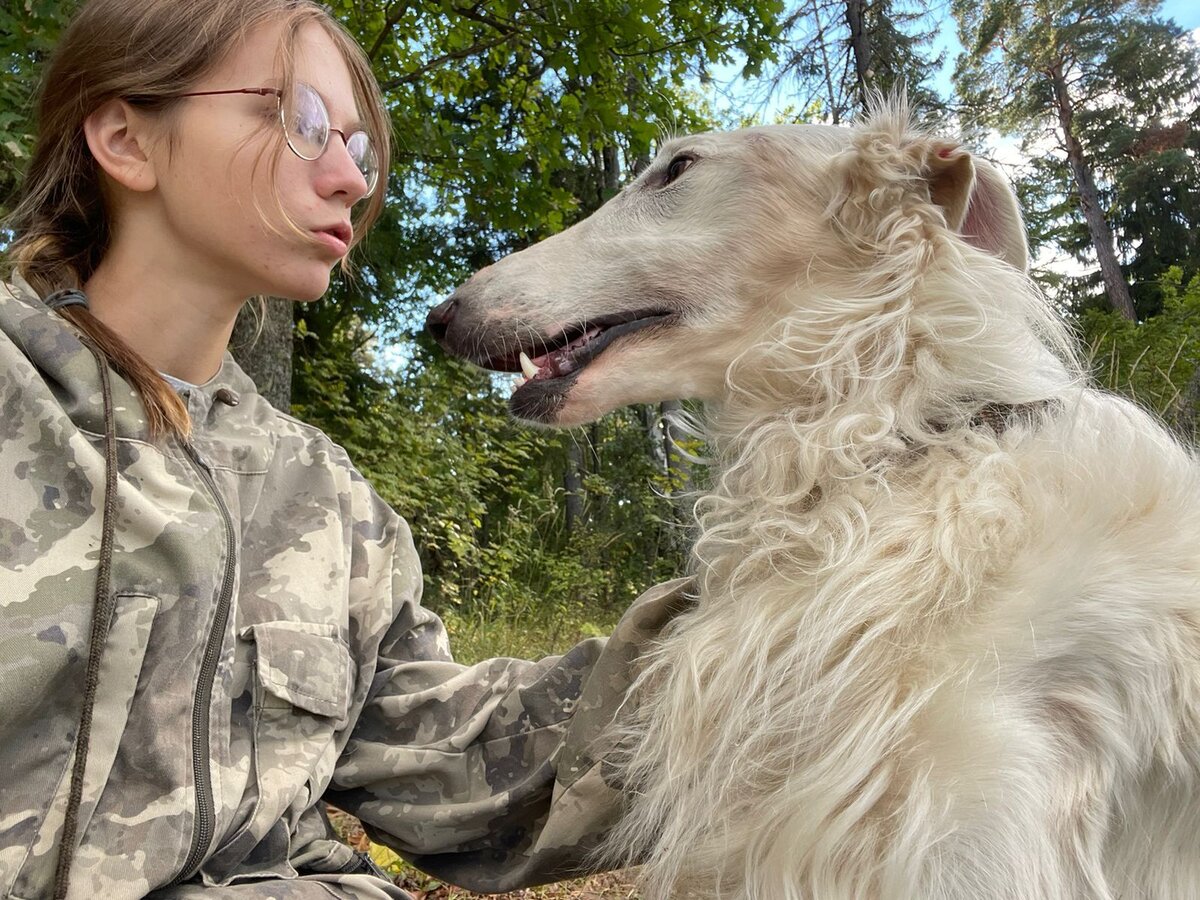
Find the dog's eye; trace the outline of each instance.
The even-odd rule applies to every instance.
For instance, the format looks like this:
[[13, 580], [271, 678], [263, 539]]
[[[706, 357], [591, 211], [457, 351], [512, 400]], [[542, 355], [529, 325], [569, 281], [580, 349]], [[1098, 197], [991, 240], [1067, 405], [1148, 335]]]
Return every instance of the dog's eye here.
[[680, 177], [695, 161], [693, 157], [685, 154], [681, 154], [673, 158], [666, 171], [663, 182], [664, 186], [669, 185]]

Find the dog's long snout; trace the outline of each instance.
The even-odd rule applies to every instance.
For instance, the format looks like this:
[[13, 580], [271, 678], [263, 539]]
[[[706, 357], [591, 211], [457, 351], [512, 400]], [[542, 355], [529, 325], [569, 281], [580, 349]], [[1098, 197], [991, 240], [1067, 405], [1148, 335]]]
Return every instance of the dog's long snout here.
[[458, 311], [458, 298], [452, 294], [449, 298], [431, 310], [426, 318], [426, 328], [439, 344], [445, 346], [447, 335], [450, 325]]

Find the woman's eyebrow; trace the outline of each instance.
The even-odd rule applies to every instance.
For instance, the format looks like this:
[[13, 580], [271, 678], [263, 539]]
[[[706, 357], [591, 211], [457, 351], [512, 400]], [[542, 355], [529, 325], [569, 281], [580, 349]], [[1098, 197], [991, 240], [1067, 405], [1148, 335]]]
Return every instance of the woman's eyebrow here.
[[[364, 122], [359, 118], [355, 118], [345, 124], [343, 128], [347, 135], [366, 130]], [[336, 121], [336, 111], [325, 94], [319, 90], [315, 86], [309, 85], [318, 94], [325, 105], [331, 124]], [[357, 108], [355, 114], [358, 115]]]

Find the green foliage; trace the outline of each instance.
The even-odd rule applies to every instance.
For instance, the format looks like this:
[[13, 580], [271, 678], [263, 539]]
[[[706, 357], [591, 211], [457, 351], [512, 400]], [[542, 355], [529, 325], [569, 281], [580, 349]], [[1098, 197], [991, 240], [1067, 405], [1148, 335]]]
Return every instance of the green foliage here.
[[[376, 371], [359, 332], [349, 330], [318, 338], [301, 322], [295, 369], [293, 412], [339, 441], [378, 492], [410, 522], [425, 572], [425, 602], [447, 619], [459, 658], [470, 660], [495, 655], [537, 656], [561, 649], [583, 636], [607, 632], [626, 605], [649, 585], [681, 573], [685, 561], [671, 502], [662, 495], [668, 488], [668, 475], [656, 466], [639, 411], [618, 412], [589, 433], [537, 432], [515, 423], [508, 415], [501, 391], [486, 374], [446, 358], [422, 341], [414, 343], [415, 356], [398, 374]], [[563, 507], [563, 474], [569, 441], [588, 440], [585, 525], [568, 534]]]
[[[1035, 252], [1046, 247], [1066, 253], [1082, 265], [1084, 274], [1047, 283], [1066, 304], [1078, 309], [1109, 304], [1095, 264], [1097, 235], [1089, 232], [1081, 212], [1079, 174], [1069, 163], [1065, 149], [1073, 139], [1079, 142], [1079, 165], [1087, 167], [1095, 184], [1098, 205], [1113, 234], [1117, 255], [1139, 317], [1156, 315], [1162, 301], [1159, 279], [1171, 266], [1182, 266], [1187, 277], [1200, 270], [1200, 240], [1194, 224], [1200, 219], [1200, 53], [1178, 25], [1155, 18], [1159, 3], [1146, 0], [1107, 0], [1082, 6], [1068, 0], [1028, 3], [1011, 0], [955, 0], [953, 8], [967, 52], [959, 58], [954, 80], [973, 125], [1019, 135], [1028, 162], [1018, 184]], [[1053, 88], [1056, 77], [1070, 97], [1066, 107]]]
[[1112, 312], [1089, 308], [1080, 318], [1081, 336], [1092, 360], [1094, 376], [1101, 385], [1129, 397], [1190, 437], [1195, 438], [1196, 405], [1200, 395], [1200, 384], [1195, 383], [1200, 362], [1200, 276], [1184, 282], [1182, 271], [1177, 267], [1166, 272], [1159, 283], [1162, 299], [1161, 312], [1138, 323], [1133, 323]]
[[[835, 124], [851, 122], [863, 109], [864, 90], [875, 90], [887, 94], [903, 87], [914, 107], [931, 120], [944, 112], [944, 104], [932, 82], [943, 60], [931, 50], [938, 28], [934, 6], [929, 0], [861, 0], [862, 36], [851, 35], [847, 0], [807, 0], [789, 8], [784, 18], [784, 48], [772, 77], [772, 86], [784, 96], [794, 98], [791, 121], [827, 121]], [[856, 38], [866, 50], [869, 73], [867, 82], [859, 84], [852, 45]]]
[[[1097, 176], [1101, 196], [1139, 317], [1153, 316], [1161, 309], [1160, 277], [1173, 266], [1182, 266], [1186, 280], [1200, 269], [1200, 237], [1194, 225], [1200, 220], [1200, 71], [1200, 54], [1176, 25], [1153, 20], [1128, 20], [1097, 62], [1097, 91], [1075, 117], [1076, 133]], [[1047, 201], [1040, 210], [1051, 230], [1047, 236], [1083, 264], [1091, 263], [1091, 243], [1079, 217], [1066, 163], [1057, 157], [1039, 159], [1024, 180], [1037, 181]], [[1097, 304], [1101, 298], [1096, 275], [1092, 271], [1066, 282], [1066, 294], [1077, 308]]]
[[1185, 281], [1200, 270], [1200, 163], [1200, 52], [1174, 23], [1151, 21], [1132, 21], [1104, 58], [1104, 80], [1113, 87], [1078, 115], [1081, 141], [1103, 176], [1104, 194], [1139, 315], [1154, 315], [1162, 303], [1159, 280], [1172, 265], [1183, 267]]
[[42, 66], [70, 15], [78, 5], [77, 0], [16, 0], [0, 7], [0, 220], [5, 215], [25, 167], [31, 157], [34, 141], [33, 104]]

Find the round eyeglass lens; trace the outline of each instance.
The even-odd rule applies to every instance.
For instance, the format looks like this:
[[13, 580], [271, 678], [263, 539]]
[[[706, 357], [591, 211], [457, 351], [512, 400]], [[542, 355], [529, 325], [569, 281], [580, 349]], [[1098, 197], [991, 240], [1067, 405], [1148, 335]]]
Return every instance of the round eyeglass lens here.
[[318, 93], [309, 85], [297, 82], [293, 87], [283, 109], [285, 129], [289, 141], [294, 151], [304, 159], [315, 160], [321, 156], [329, 139], [330, 124], [327, 110]]
[[379, 171], [378, 157], [366, 132], [358, 131], [351, 135], [347, 140], [347, 150], [368, 185], [368, 193], [372, 193], [376, 187]]

